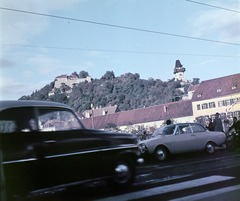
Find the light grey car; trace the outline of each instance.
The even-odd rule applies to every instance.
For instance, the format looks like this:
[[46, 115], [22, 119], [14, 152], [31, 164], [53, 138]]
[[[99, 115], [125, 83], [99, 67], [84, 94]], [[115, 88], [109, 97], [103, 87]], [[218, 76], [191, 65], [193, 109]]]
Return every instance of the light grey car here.
[[150, 155], [155, 156], [158, 160], [162, 161], [166, 159], [169, 155], [189, 152], [200, 151], [204, 150], [211, 155], [215, 150], [215, 146], [220, 146], [224, 143], [226, 138], [225, 133], [221, 132], [217, 132], [209, 131], [204, 127], [200, 124], [196, 123], [182, 123], [180, 124], [173, 124], [161, 127], [156, 130], [153, 134], [151, 138], [147, 140], [141, 141], [138, 144], [139, 149], [143, 157]]

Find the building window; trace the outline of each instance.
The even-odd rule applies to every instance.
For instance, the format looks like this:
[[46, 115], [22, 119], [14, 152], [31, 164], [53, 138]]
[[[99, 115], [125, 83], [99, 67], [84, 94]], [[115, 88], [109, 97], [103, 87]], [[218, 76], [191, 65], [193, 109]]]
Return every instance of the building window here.
[[204, 122], [207, 122], [209, 118], [209, 115], [205, 115], [204, 118]]
[[231, 103], [230, 99], [226, 100], [225, 101], [225, 105], [228, 106], [226, 105], [231, 105]]
[[206, 103], [202, 104], [202, 109], [208, 109], [208, 105], [209, 104]]
[[197, 97], [201, 98], [199, 97], [202, 97], [203, 92], [201, 91], [200, 91], [197, 96]]
[[228, 118], [232, 118], [233, 116], [233, 112], [228, 112], [227, 114]]
[[199, 103], [197, 106], [197, 110], [201, 110], [200, 105]]
[[235, 98], [230, 100], [231, 104], [239, 103], [239, 98]]
[[219, 101], [218, 104], [219, 107], [225, 106], [225, 101]]
[[240, 117], [240, 111], [235, 111], [233, 115], [234, 116], [238, 118]]
[[235, 90], [237, 88], [237, 84], [231, 87], [233, 88], [231, 89]]
[[209, 108], [215, 108], [215, 102], [210, 102], [209, 104]]
[[215, 118], [215, 114], [211, 115], [210, 116], [212, 120], [212, 122]]

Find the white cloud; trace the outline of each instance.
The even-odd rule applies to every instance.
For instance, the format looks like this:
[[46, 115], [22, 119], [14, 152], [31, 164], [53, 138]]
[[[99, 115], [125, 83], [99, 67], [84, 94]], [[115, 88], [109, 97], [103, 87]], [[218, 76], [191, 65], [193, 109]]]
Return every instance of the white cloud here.
[[[240, 20], [239, 13], [237, 13], [225, 10], [214, 8], [212, 8], [202, 12], [202, 13], [191, 18], [191, 23], [194, 30], [193, 31], [193, 36], [198, 37], [212, 38], [223, 41], [227, 42], [238, 43], [240, 42]], [[236, 4], [234, 7], [234, 4], [228, 5], [219, 5], [215, 2], [211, 3], [211, 5], [215, 5], [221, 7], [230, 9], [235, 10], [239, 10], [239, 4], [235, 0]]]
[[25, 82], [16, 81], [15, 79], [9, 78], [1, 78], [0, 87], [0, 100], [16, 100], [23, 96], [24, 95], [30, 95], [33, 91], [41, 89], [41, 88], [52, 81], [49, 80], [45, 80], [41, 82], [37, 83], [31, 83], [24, 81]]
[[217, 61], [214, 59], [206, 61], [205, 61], [199, 64], [199, 65], [203, 65]]
[[95, 64], [90, 61], [86, 61], [84, 62], [80, 61], [76, 62], [79, 64], [70, 65], [72, 64], [66, 64], [61, 60], [56, 59], [44, 54], [34, 54], [36, 55], [31, 55], [31, 57], [27, 59], [26, 60], [24, 64], [26, 66], [30, 66], [29, 70], [25, 72], [25, 75], [31, 75], [31, 71], [34, 75], [38, 75], [38, 77], [42, 77], [42, 76], [46, 77], [50, 79], [54, 79], [57, 75], [65, 74], [69, 75], [75, 71], [78, 73], [82, 70], [88, 71], [86, 70], [90, 69], [95, 68]]
[[[49, 17], [38, 16], [14, 11], [2, 10], [1, 8], [0, 12], [1, 18], [1, 33], [0, 42], [6, 44], [27, 44], [31, 38], [40, 34], [44, 31], [50, 26], [49, 21]], [[23, 0], [19, 1], [13, 0], [1, 0], [1, 7], [19, 10], [48, 14], [52, 11], [61, 9], [62, 10], [68, 10], [74, 7], [77, 3], [83, 0], [50, 0], [52, 1], [44, 0], [37, 1], [27, 0]]]
[[41, 75], [49, 76], [58, 74], [64, 66], [61, 62], [61, 61], [58, 60], [42, 54], [38, 54], [34, 55], [25, 61], [28, 66], [33, 66], [34, 70]]

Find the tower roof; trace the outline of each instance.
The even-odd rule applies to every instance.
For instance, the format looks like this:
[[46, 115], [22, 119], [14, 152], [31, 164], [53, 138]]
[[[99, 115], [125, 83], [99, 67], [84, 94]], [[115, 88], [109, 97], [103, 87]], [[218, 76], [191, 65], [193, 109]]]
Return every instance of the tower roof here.
[[180, 61], [181, 60], [176, 60], [175, 68], [178, 68], [183, 66]]
[[185, 72], [187, 70], [181, 66], [183, 66], [180, 61], [181, 60], [176, 60], [176, 62], [174, 70], [174, 74], [182, 72]]

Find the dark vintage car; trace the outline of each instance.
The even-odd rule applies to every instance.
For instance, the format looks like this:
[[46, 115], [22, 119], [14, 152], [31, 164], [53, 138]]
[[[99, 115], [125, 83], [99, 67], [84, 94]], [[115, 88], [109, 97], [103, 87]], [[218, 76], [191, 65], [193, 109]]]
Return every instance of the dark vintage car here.
[[113, 133], [100, 130], [86, 129], [80, 121], [73, 110], [67, 105], [53, 102], [33, 101], [24, 101], [0, 101], [0, 140], [1, 180], [1, 187], [6, 195], [10, 197], [14, 196], [17, 197], [31, 195], [79, 184], [90, 181], [105, 179], [115, 188], [122, 188], [127, 187], [134, 182], [135, 174], [135, 168], [138, 158], [137, 137], [133, 134]]

